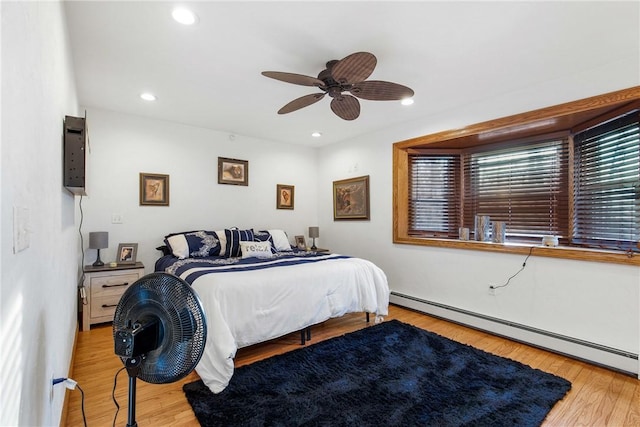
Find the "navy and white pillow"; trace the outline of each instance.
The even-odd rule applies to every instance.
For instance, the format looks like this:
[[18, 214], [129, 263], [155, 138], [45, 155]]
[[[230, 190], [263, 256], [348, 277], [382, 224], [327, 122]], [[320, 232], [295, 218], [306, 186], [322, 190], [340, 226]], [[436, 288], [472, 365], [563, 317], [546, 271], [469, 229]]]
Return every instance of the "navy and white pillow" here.
[[241, 253], [240, 241], [254, 241], [254, 234], [252, 229], [243, 230], [237, 229], [225, 229], [226, 244], [225, 257], [239, 257]]
[[276, 253], [277, 251], [274, 244], [273, 239], [270, 233], [266, 230], [261, 230], [255, 231], [254, 229], [254, 240], [257, 242], [268, 242], [270, 245], [271, 251], [272, 253]]
[[288, 252], [292, 250], [288, 237], [284, 231], [279, 229], [270, 229], [266, 231], [268, 231], [272, 238], [273, 245], [278, 252], [284, 251]]
[[173, 234], [169, 235], [165, 237], [165, 242], [172, 254], [180, 259], [184, 259], [190, 257], [198, 257], [219, 256], [221, 247], [220, 242], [215, 232], [199, 230], [195, 231]]
[[258, 258], [271, 258], [275, 255], [272, 250], [272, 246], [269, 242], [265, 241], [240, 241], [241, 253], [242, 258], [249, 258], [253, 257]]
[[220, 230], [216, 230], [215, 232], [220, 242], [221, 247], [219, 256], [226, 256], [226, 236], [224, 230], [224, 229]]

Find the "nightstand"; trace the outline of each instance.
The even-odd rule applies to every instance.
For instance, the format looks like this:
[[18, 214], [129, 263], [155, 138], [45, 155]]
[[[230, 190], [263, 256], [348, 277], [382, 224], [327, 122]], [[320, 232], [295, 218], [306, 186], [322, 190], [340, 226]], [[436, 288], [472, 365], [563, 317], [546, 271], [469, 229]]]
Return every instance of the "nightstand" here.
[[81, 298], [82, 316], [82, 331], [88, 331], [91, 325], [98, 323], [111, 322], [113, 318], [117, 304], [127, 288], [144, 275], [144, 265], [140, 262], [133, 264], [119, 265], [116, 267], [110, 267], [107, 265], [100, 267], [84, 266], [84, 280], [83, 285], [85, 289], [86, 297], [86, 304], [83, 304]]

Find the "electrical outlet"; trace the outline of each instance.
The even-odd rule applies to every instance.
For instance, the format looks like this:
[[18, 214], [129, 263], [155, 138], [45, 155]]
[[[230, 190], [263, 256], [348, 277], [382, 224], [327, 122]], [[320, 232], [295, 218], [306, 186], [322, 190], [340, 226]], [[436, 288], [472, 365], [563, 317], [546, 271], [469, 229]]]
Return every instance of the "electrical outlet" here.
[[53, 381], [55, 377], [54, 374], [51, 374], [50, 385], [50, 403], [53, 402], [54, 396], [54, 385]]
[[497, 295], [496, 294], [496, 291], [495, 284], [489, 284], [489, 294], [493, 296]]

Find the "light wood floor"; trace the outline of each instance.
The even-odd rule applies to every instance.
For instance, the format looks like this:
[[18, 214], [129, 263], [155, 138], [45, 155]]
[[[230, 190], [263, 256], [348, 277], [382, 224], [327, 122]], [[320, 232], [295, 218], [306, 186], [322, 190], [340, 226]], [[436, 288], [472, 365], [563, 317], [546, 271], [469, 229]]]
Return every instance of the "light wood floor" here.
[[[640, 380], [629, 376], [501, 338], [392, 305], [388, 319], [396, 319], [493, 353], [568, 379], [572, 384], [572, 390], [551, 410], [543, 426], [640, 426]], [[72, 376], [85, 391], [85, 409], [88, 427], [112, 426], [116, 409], [111, 397], [116, 372], [123, 366], [120, 360], [114, 353], [111, 325], [100, 325], [78, 335]], [[194, 372], [179, 382], [159, 385], [137, 381], [136, 421], [140, 427], [163, 426], [198, 426], [197, 421], [182, 391], [182, 385], [199, 378]], [[235, 362], [238, 367], [258, 360], [300, 348], [300, 333], [294, 333], [276, 340], [239, 350]], [[338, 319], [333, 319], [312, 328], [312, 340], [308, 345], [366, 327], [363, 314], [350, 314]], [[118, 377], [115, 396], [121, 408], [117, 417], [116, 426], [126, 426], [127, 419], [128, 377], [125, 370]], [[76, 391], [66, 391], [70, 394], [67, 405], [67, 416], [61, 425], [82, 426], [80, 393]]]

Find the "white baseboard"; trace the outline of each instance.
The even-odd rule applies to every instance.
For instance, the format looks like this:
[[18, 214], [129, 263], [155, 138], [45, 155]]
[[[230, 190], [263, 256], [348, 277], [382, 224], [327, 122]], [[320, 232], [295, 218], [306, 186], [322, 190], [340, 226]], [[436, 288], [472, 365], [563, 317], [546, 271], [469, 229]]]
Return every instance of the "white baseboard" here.
[[507, 338], [608, 368], [640, 378], [640, 366], [637, 354], [546, 331], [464, 310], [398, 293], [392, 292], [390, 298], [391, 303], [418, 311]]

